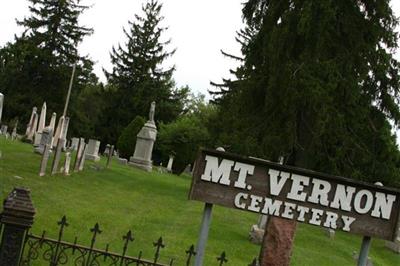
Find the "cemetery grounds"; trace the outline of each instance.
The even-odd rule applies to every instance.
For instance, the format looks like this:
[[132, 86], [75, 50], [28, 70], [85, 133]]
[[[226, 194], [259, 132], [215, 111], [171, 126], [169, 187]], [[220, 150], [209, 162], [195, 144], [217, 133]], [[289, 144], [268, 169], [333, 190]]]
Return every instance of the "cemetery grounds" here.
[[[133, 231], [134, 241], [130, 244], [127, 254], [135, 257], [142, 250], [142, 257], [151, 259], [155, 253], [153, 244], [161, 235], [166, 246], [161, 252], [160, 261], [167, 262], [173, 258], [176, 265], [184, 265], [186, 256], [185, 251], [196, 242], [202, 216], [203, 203], [188, 200], [191, 177], [187, 175], [178, 176], [166, 173], [160, 173], [156, 168], [150, 173], [120, 164], [114, 159], [109, 168], [105, 169], [105, 156], [97, 163], [86, 160], [84, 171], [66, 176], [59, 174], [53, 176], [47, 175], [42, 177], [38, 175], [41, 156], [34, 153], [32, 145], [10, 140], [0, 137], [0, 198], [4, 199], [14, 187], [25, 187], [31, 189], [31, 195], [36, 211], [35, 221], [31, 232], [40, 236], [45, 229], [48, 237], [56, 238], [58, 231], [57, 223], [64, 214], [67, 218], [69, 225], [64, 232], [63, 240], [71, 242], [77, 237], [80, 244], [89, 245], [91, 238], [90, 229], [98, 222], [102, 231], [96, 240], [96, 247], [103, 249], [108, 243], [110, 251], [121, 252], [123, 245], [122, 237], [129, 230]], [[258, 215], [252, 213], [214, 206], [213, 214], [206, 252], [205, 265], [218, 265], [216, 258], [225, 250], [228, 261], [226, 265], [247, 265], [259, 254], [260, 246], [250, 243], [248, 236], [251, 226], [258, 222]], [[291, 265], [355, 265], [354, 254], [358, 254], [362, 237], [337, 231], [332, 240], [322, 228], [298, 223]], [[374, 265], [400, 265], [400, 255], [385, 248], [383, 240], [373, 239], [369, 255]], [[48, 164], [48, 173], [50, 172], [52, 155]], [[72, 154], [73, 162], [76, 154]]]

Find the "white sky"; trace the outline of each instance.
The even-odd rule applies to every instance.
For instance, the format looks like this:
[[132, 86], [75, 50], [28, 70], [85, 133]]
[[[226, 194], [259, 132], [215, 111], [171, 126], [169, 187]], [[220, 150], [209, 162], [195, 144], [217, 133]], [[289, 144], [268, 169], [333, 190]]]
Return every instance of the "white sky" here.
[[[193, 91], [207, 94], [207, 90], [211, 88], [209, 84], [210, 80], [220, 82], [222, 77], [229, 77], [229, 69], [235, 66], [236, 62], [223, 56], [220, 52], [221, 49], [234, 54], [239, 54], [239, 46], [234, 39], [235, 33], [242, 25], [241, 13], [242, 3], [246, 0], [160, 0], [163, 4], [162, 14], [165, 18], [164, 23], [170, 27], [164, 36], [172, 39], [171, 48], [178, 48], [175, 54], [168, 63], [176, 65], [174, 78], [178, 86], [188, 85]], [[122, 28], [128, 26], [128, 20], [133, 20], [134, 14], [141, 12], [141, 6], [144, 0], [82, 0], [81, 4], [92, 5], [81, 17], [81, 24], [94, 28], [94, 34], [85, 38], [80, 47], [80, 53], [89, 55], [96, 62], [95, 71], [102, 81], [105, 80], [102, 70], [103, 66], [107, 71], [111, 69], [109, 53], [113, 45], [126, 42]], [[0, 46], [13, 39], [14, 34], [18, 34], [23, 30], [14, 23], [16, 18], [21, 19], [29, 14], [27, 0], [1, 0], [2, 7], [0, 11]], [[400, 17], [400, 1], [392, 0], [392, 6], [396, 14]]]

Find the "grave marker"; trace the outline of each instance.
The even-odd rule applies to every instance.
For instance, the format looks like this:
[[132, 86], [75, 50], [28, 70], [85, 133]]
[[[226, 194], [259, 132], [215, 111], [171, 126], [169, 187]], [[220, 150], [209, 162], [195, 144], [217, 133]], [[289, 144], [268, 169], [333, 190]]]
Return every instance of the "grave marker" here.
[[40, 167], [39, 176], [44, 176], [46, 174], [46, 170], [51, 148], [50, 144], [45, 144], [44, 149], [44, 153], [43, 151]]

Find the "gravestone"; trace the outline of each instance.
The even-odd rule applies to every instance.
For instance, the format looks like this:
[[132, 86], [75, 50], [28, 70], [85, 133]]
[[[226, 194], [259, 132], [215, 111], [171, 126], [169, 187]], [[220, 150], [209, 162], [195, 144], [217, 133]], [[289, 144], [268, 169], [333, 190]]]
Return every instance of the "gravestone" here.
[[152, 159], [151, 161], [153, 147], [157, 134], [157, 129], [154, 120], [155, 106], [155, 102], [152, 102], [149, 114], [149, 119], [137, 135], [137, 137], [134, 154], [129, 161], [129, 165], [136, 167], [143, 170], [150, 171], [152, 170]]
[[71, 147], [70, 145], [71, 150], [77, 151], [76, 150], [78, 149], [79, 143], [79, 138], [73, 137], [71, 140]]
[[34, 152], [36, 153], [43, 154], [45, 146], [46, 145], [48, 144], [51, 147], [52, 138], [53, 134], [52, 129], [49, 127], [45, 127], [42, 132], [41, 137], [40, 144], [36, 147], [34, 148]]
[[60, 138], [62, 138], [64, 140], [64, 144], [63, 149], [64, 150], [66, 149], [67, 139], [67, 135], [69, 124], [70, 119], [69, 117], [65, 117], [62, 130], [60, 134], [61, 135]]
[[110, 149], [111, 145], [109, 144], [107, 144], [105, 149], [103, 153], [103, 155], [108, 156], [110, 152]]
[[1, 92], [0, 94], [0, 124], [1, 122], [2, 116], [3, 104], [4, 100], [4, 96]]
[[37, 130], [38, 120], [38, 114], [35, 112], [33, 115], [32, 122], [30, 126], [29, 125], [29, 130], [30, 130], [27, 136], [27, 139], [32, 142], [33, 142], [33, 138]]
[[86, 157], [85, 155], [87, 151], [88, 144], [84, 143], [83, 144], [83, 151], [79, 164], [78, 171], [82, 171], [83, 170]]
[[81, 160], [82, 155], [83, 157], [84, 147], [85, 142], [84, 138], [80, 138], [75, 159], [74, 166], [74, 170], [75, 172], [79, 171], [79, 164]]
[[40, 145], [42, 133], [45, 126], [46, 116], [46, 112], [47, 108], [46, 106], [46, 102], [44, 102], [42, 106], [42, 107], [39, 120], [38, 125], [37, 131], [35, 132], [34, 141], [34, 146], [36, 147]]
[[118, 162], [123, 165], [127, 165], [128, 164], [128, 160], [124, 158], [118, 158]]
[[44, 176], [46, 174], [46, 170], [49, 157], [50, 153], [51, 146], [48, 144], [46, 144], [44, 148], [44, 153], [43, 151], [40, 167], [39, 176]]
[[86, 159], [94, 161], [99, 161], [100, 159], [99, 155], [98, 154], [99, 149], [100, 145], [100, 141], [92, 139], [89, 139], [89, 141], [87, 145], [87, 148], [85, 154]]
[[51, 175], [53, 175], [59, 172], [58, 166], [61, 158], [62, 148], [64, 145], [64, 141], [63, 139], [59, 139], [54, 156], [53, 162], [52, 165]]
[[106, 167], [107, 169], [112, 159], [112, 155], [114, 150], [114, 146], [113, 144], [108, 152]]
[[[54, 134], [55, 132], [56, 115], [56, 114], [57, 113], [53, 112], [50, 122], [49, 126], [51, 129], [53, 133], [52, 134]], [[51, 138], [51, 147], [53, 147], [54, 136], [52, 135]]]
[[0, 130], [2, 135], [6, 135], [7, 134], [8, 126], [6, 125], [1, 125], [1, 126]]
[[26, 129], [25, 136], [28, 136], [29, 132], [30, 134], [32, 123], [33, 125], [33, 121], [34, 113], [38, 112], [37, 111], [37, 107], [33, 107], [30, 119]]
[[64, 121], [64, 116], [61, 116], [59, 119], [56, 131], [55, 132], [53, 142], [53, 147], [56, 147], [59, 139], [60, 139], [62, 132]]
[[71, 173], [68, 172], [70, 172], [70, 168], [71, 154], [70, 152], [66, 152], [65, 155], [65, 160], [63, 169], [63, 174], [67, 176]]
[[167, 172], [172, 172], [172, 168], [174, 159], [174, 155], [169, 155], [169, 160], [167, 166]]

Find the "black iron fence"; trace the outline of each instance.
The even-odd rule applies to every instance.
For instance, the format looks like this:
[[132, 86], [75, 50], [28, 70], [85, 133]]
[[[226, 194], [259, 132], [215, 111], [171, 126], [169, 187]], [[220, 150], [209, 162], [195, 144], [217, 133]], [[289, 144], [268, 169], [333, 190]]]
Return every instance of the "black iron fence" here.
[[[112, 266], [160, 266], [175, 265], [174, 259], [162, 262], [160, 260], [160, 254], [166, 246], [161, 236], [157, 241], [153, 242], [154, 254], [152, 258], [148, 259], [143, 258], [141, 250], [136, 257], [127, 255], [129, 246], [135, 240], [132, 231], [128, 231], [121, 239], [123, 243], [122, 253], [110, 252], [108, 243], [104, 249], [99, 249], [95, 247], [97, 236], [103, 232], [97, 222], [90, 230], [92, 236], [89, 246], [80, 245], [76, 236], [73, 243], [68, 242], [63, 240], [64, 233], [69, 224], [65, 215], [57, 223], [59, 227], [58, 235], [57, 239], [47, 238], [45, 230], [40, 236], [32, 234], [29, 230], [33, 223], [35, 211], [30, 198], [30, 191], [22, 188], [16, 188], [9, 195], [3, 204], [3, 212], [1, 213], [0, 226], [1, 241], [0, 246], [0, 266], [22, 266], [45, 265], [56, 266], [60, 265], [93, 266], [107, 265]], [[196, 254], [194, 245], [191, 245], [187, 250], [182, 252], [182, 258], [178, 265], [191, 265]], [[216, 259], [215, 265], [223, 266], [228, 263], [227, 254], [223, 252]], [[256, 259], [249, 266], [256, 266]]]

